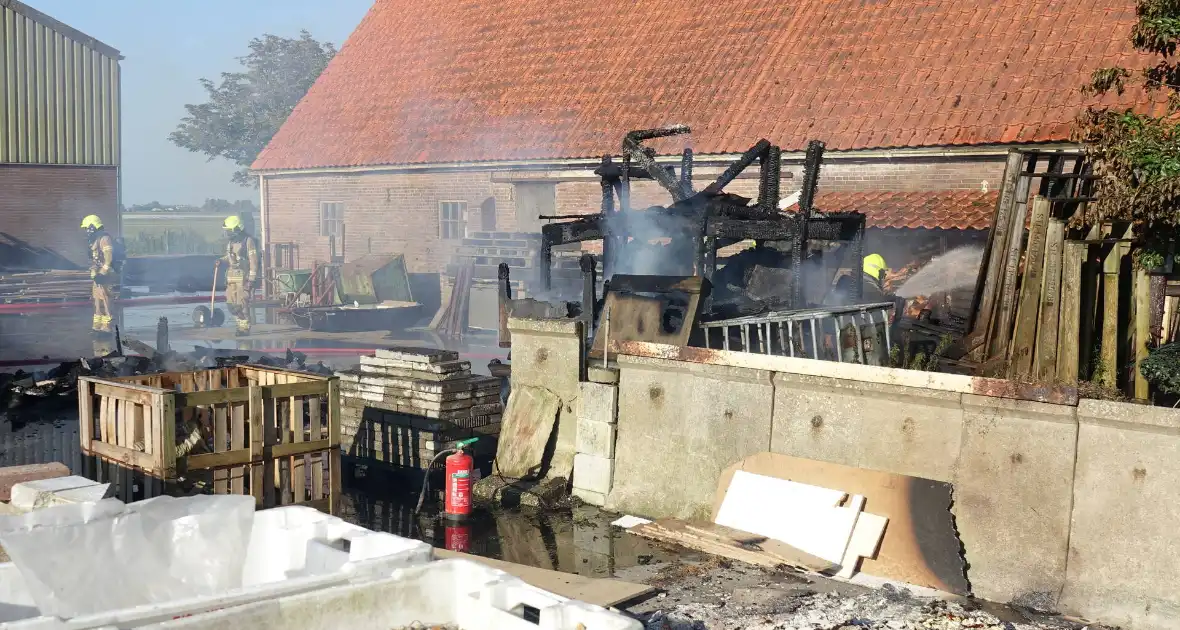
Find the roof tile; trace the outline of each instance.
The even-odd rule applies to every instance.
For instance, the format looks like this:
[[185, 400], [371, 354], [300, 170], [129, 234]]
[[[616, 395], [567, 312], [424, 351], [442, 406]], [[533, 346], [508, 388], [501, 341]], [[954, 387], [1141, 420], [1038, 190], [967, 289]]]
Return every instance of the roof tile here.
[[[636, 12], [633, 0], [379, 0], [254, 164], [258, 170], [368, 165], [591, 157], [617, 152], [624, 131], [676, 123], [694, 128], [691, 144], [698, 154], [739, 153], [764, 134], [787, 150], [801, 150], [812, 137], [825, 141], [830, 150], [1068, 140], [1066, 124], [1090, 100], [1076, 90], [1094, 68], [1134, 59], [1126, 37], [1135, 18], [1131, 0], [1092, 0], [1086, 10], [1072, 11], [1068, 26], [1055, 17], [1066, 9], [1062, 0], [894, 0], [883, 2], [856, 0], [694, 0], [648, 5]], [[1138, 92], [1123, 102], [1141, 102]]]
[[[987, 229], [990, 225], [999, 196], [999, 192], [982, 192], [974, 190], [951, 190], [947, 191], [874, 191], [852, 192], [822, 192], [818, 194], [814, 205], [816, 209], [825, 212], [861, 212], [865, 214], [868, 227], [879, 228], [950, 229]], [[787, 213], [797, 210], [796, 205], [787, 209]]]

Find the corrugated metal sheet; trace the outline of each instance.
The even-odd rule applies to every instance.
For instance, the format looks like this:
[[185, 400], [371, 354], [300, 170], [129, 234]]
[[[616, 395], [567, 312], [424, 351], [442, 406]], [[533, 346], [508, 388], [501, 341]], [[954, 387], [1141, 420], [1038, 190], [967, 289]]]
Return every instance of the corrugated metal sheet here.
[[118, 51], [15, 0], [0, 0], [0, 163], [103, 165], [118, 165], [120, 161], [120, 56]]
[[48, 422], [30, 424], [16, 430], [10, 429], [6, 418], [0, 428], [0, 467], [53, 462], [62, 462], [75, 474], [79, 474], [83, 471], [78, 422], [74, 421]]

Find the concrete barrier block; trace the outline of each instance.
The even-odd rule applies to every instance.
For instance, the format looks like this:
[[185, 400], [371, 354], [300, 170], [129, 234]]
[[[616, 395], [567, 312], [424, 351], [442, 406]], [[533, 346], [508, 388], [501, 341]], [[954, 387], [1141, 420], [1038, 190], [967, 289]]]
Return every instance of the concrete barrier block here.
[[616, 427], [612, 424], [582, 420], [578, 424], [577, 445], [577, 452], [602, 457], [608, 459], [614, 459], [615, 447]]
[[609, 510], [645, 516], [652, 515], [685, 519], [709, 519], [720, 473], [738, 460], [769, 449], [774, 388], [768, 371], [690, 363], [660, 359], [619, 356], [620, 377], [614, 482], [606, 504]]
[[596, 492], [575, 487], [572, 491], [573, 495], [589, 505], [600, 507], [605, 506], [607, 497], [605, 493]]
[[563, 402], [558, 420], [556, 446], [550, 461], [550, 476], [570, 476], [576, 447], [577, 425], [577, 410], [583, 367], [581, 321], [566, 319], [553, 320], [543, 319], [509, 318], [509, 328], [512, 334], [512, 386], [524, 385], [544, 388], [556, 394]]
[[614, 470], [614, 460], [593, 455], [578, 453], [574, 459], [574, 466], [573, 487], [592, 491], [604, 494], [609, 494]]
[[949, 482], [954, 474], [960, 450], [962, 431], [961, 393], [934, 389], [852, 381], [820, 376], [778, 373], [774, 377], [774, 414], [771, 452]]
[[13, 486], [20, 483], [38, 480], [70, 476], [70, 469], [62, 463], [53, 462], [49, 463], [6, 467], [0, 468], [0, 501], [7, 501], [11, 500]]
[[579, 401], [579, 419], [611, 424], [616, 423], [617, 403], [618, 388], [613, 385], [594, 383], [581, 383]]
[[1176, 500], [1176, 488], [1180, 486], [1180, 410], [1135, 404], [1082, 400], [1078, 408], [1079, 431], [1068, 567], [1061, 605], [1064, 611], [1135, 630], [1174, 628], [1180, 615], [1180, 593], [1175, 584], [1175, 558], [1180, 552], [1180, 504]]
[[1078, 427], [1075, 407], [970, 395], [963, 395], [964, 426], [960, 462], [955, 478], [954, 514], [969, 565], [968, 576], [976, 596], [999, 602], [1038, 600], [1055, 602], [1064, 584]]

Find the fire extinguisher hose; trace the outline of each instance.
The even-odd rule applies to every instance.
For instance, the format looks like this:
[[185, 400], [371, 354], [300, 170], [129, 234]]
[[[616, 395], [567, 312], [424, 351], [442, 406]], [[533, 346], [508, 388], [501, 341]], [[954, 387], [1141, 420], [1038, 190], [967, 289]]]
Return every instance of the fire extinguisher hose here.
[[439, 459], [450, 454], [463, 451], [468, 446], [476, 442], [480, 438], [471, 438], [457, 443], [455, 447], [439, 452], [431, 461], [429, 466], [427, 467], [419, 497], [414, 514], [417, 515], [421, 510], [423, 506], [425, 498], [429, 490], [429, 483], [430, 473]]

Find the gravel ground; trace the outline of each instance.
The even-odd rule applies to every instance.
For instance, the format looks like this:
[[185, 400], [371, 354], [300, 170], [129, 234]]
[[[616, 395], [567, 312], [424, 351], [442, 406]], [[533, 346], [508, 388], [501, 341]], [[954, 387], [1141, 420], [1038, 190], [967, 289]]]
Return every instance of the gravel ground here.
[[620, 579], [645, 581], [662, 589], [661, 595], [629, 608], [628, 612], [643, 621], [648, 630], [854, 630], [873, 628], [892, 630], [1080, 630], [1084, 625], [1060, 617], [1038, 614], [961, 598], [947, 601], [913, 596], [909, 591], [887, 585], [878, 589], [782, 571], [770, 571], [717, 559], [695, 563], [678, 563], [636, 568], [617, 575]]

